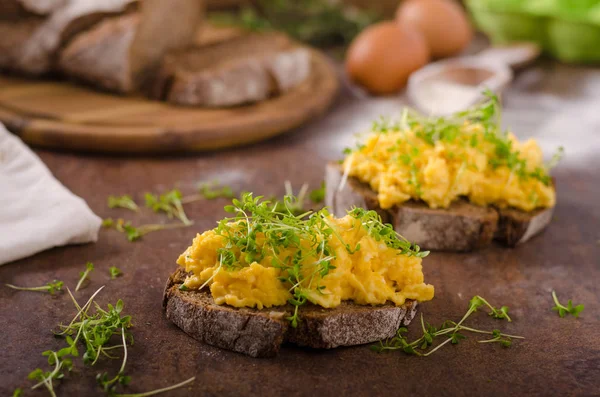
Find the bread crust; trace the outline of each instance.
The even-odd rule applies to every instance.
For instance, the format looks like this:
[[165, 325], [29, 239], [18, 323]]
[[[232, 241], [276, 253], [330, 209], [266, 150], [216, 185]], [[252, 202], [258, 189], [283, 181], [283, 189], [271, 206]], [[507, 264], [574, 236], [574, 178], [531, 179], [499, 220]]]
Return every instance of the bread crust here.
[[65, 2], [55, 1], [35, 2], [29, 0], [25, 3], [35, 4], [40, 7], [39, 11], [45, 10], [46, 16], [28, 15], [12, 21], [0, 21], [0, 47], [2, 53], [0, 57], [0, 68], [6, 70], [18, 73], [37, 76], [45, 74], [52, 71], [57, 55], [61, 48], [67, 44], [72, 37], [86, 30], [105, 17], [124, 13], [131, 9], [135, 0], [110, 0], [99, 2]]
[[396, 231], [412, 242], [424, 249], [446, 251], [471, 251], [489, 245], [494, 239], [510, 247], [523, 243], [541, 232], [551, 221], [554, 208], [541, 209], [530, 212], [526, 212], [513, 208], [503, 209], [476, 206], [463, 199], [453, 203], [448, 209], [431, 209], [424, 203], [412, 200], [388, 210], [382, 210], [379, 206], [376, 193], [367, 185], [352, 177], [342, 183], [343, 171], [339, 163], [331, 161], [326, 167], [325, 181], [327, 186], [325, 203], [337, 217], [345, 215], [347, 210], [355, 206], [377, 211], [381, 215], [384, 222], [392, 223]]
[[187, 47], [193, 40], [200, 24], [202, 12], [202, 2], [195, 0], [146, 0], [141, 3], [139, 13], [119, 16], [103, 20], [90, 29], [77, 35], [65, 48], [61, 53], [58, 68], [64, 74], [106, 90], [124, 94], [137, 91], [151, 80], [156, 72], [164, 55], [171, 50]]
[[169, 277], [164, 293], [163, 306], [167, 318], [189, 335], [195, 339], [211, 345], [256, 357], [271, 357], [277, 354], [282, 344], [287, 342], [306, 347], [327, 349], [336, 347], [364, 344], [378, 341], [393, 336], [401, 325], [408, 325], [416, 314], [417, 302], [408, 300], [401, 308], [390, 304], [377, 306], [359, 305], [347, 302], [334, 309], [328, 309], [309, 304], [300, 307], [299, 313], [300, 321], [297, 328], [291, 327], [286, 317], [290, 316], [293, 310], [291, 305], [263, 309], [237, 308], [226, 305], [217, 305], [207, 291], [183, 291], [179, 289], [187, 273], [179, 269]]
[[544, 230], [548, 226], [552, 219], [554, 212], [554, 207], [551, 208], [535, 210], [530, 213], [526, 213], [512, 208], [502, 209], [498, 209], [499, 217], [498, 229], [496, 233], [495, 238], [508, 246], [513, 247], [527, 241]]
[[[61, 54], [58, 65], [60, 70], [71, 78], [78, 79], [110, 91], [128, 92], [133, 89], [129, 62], [127, 62], [129, 50], [139, 21], [139, 15], [135, 14], [130, 15], [108, 18], [89, 31], [76, 37], [65, 49]], [[89, 67], [92, 63], [96, 64], [93, 68]]]
[[170, 54], [164, 59], [150, 90], [151, 97], [155, 99], [166, 98], [169, 102], [180, 105], [217, 107], [232, 106], [264, 100], [270, 96], [285, 93], [302, 82], [309, 76], [311, 65], [311, 57], [308, 50], [292, 43], [287, 37], [279, 33], [254, 33], [207, 45], [195, 47]]

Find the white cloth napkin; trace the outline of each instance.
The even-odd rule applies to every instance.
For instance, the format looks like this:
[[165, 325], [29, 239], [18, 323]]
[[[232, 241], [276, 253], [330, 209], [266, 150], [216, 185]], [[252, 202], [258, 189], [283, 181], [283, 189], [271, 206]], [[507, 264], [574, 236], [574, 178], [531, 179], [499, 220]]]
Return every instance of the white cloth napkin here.
[[101, 224], [101, 219], [92, 212], [83, 199], [74, 195], [57, 180], [39, 158], [18, 138], [10, 133], [0, 123], [0, 265], [25, 257], [56, 246], [77, 243], [96, 242]]

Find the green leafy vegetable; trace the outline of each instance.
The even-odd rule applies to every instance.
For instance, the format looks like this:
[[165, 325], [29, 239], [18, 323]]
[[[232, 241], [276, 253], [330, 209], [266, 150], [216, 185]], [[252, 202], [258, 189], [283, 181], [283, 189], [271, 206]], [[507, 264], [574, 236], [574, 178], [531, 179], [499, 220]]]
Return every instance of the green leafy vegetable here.
[[223, 186], [219, 187], [215, 182], [211, 183], [205, 183], [200, 186], [200, 193], [202, 197], [208, 200], [219, 198], [233, 198], [234, 196], [233, 189], [228, 186]]
[[[31, 389], [35, 389], [43, 385], [52, 397], [56, 397], [56, 381], [64, 379], [66, 372], [70, 372], [73, 367], [73, 358], [80, 356], [78, 346], [82, 346], [85, 350], [82, 356], [83, 364], [94, 366], [98, 362], [100, 357], [112, 359], [118, 359], [112, 351], [123, 349], [122, 363], [118, 372], [114, 377], [110, 377], [106, 372], [98, 373], [96, 378], [103, 391], [110, 397], [140, 397], [160, 394], [183, 386], [191, 382], [196, 378], [191, 378], [175, 385], [142, 393], [126, 394], [117, 394], [118, 386], [125, 386], [129, 384], [131, 379], [125, 372], [128, 356], [128, 345], [133, 345], [133, 337], [129, 330], [131, 326], [131, 316], [122, 314], [124, 305], [122, 300], [118, 300], [115, 305], [108, 304], [106, 310], [102, 309], [94, 300], [104, 287], [100, 287], [82, 307], [67, 288], [67, 290], [77, 310], [77, 314], [68, 325], [60, 325], [62, 331], [54, 335], [65, 338], [66, 346], [57, 351], [47, 351], [42, 354], [48, 357], [48, 364], [53, 367], [50, 371], [45, 371], [39, 368], [29, 373], [29, 379], [39, 381]], [[114, 345], [112, 339], [118, 335], [120, 343]], [[95, 306], [95, 313], [91, 315], [90, 310], [91, 306]], [[17, 389], [14, 394], [19, 396]]]
[[124, 374], [127, 361], [127, 341], [126, 336], [125, 327], [121, 327], [122, 346], [124, 351], [122, 363], [119, 371], [114, 377], [109, 379], [109, 376], [107, 372], [97, 374], [96, 379], [99, 384], [103, 390], [105, 392], [109, 395], [115, 395], [117, 386], [121, 385], [125, 386], [129, 384], [131, 380], [131, 377]]
[[87, 262], [86, 266], [86, 270], [82, 272], [80, 272], [80, 278], [76, 286], [75, 291], [79, 291], [85, 280], [88, 279], [89, 274], [94, 270], [94, 266], [92, 262]]
[[307, 0], [300, 2], [292, 0], [258, 0], [251, 6], [246, 6], [236, 15], [225, 13], [214, 13], [210, 15], [211, 21], [216, 24], [237, 25], [253, 31], [262, 31], [275, 30], [282, 31], [299, 40], [318, 46], [347, 45], [360, 32], [366, 27], [380, 18], [374, 13], [350, 6], [339, 1], [315, 0]]
[[[489, 335], [493, 338], [482, 340], [477, 342], [482, 343], [497, 343], [504, 347], [510, 347], [513, 339], [525, 339], [521, 336], [518, 336], [506, 334], [496, 329], [490, 331], [477, 329], [464, 325], [465, 321], [480, 308], [486, 306], [492, 311], [488, 314], [497, 319], [505, 319], [510, 322], [511, 320], [508, 314], [508, 307], [503, 306], [499, 309], [494, 307], [486, 300], [480, 296], [474, 296], [469, 303], [468, 310], [459, 322], [447, 320], [439, 328], [425, 322], [422, 314], [421, 317], [421, 323], [423, 334], [421, 337], [412, 342], [408, 341], [404, 334], [408, 331], [404, 326], [398, 329], [396, 336], [384, 341], [380, 341], [378, 345], [372, 346], [372, 349], [378, 352], [396, 350], [400, 350], [408, 354], [420, 356], [428, 356], [449, 343], [454, 344], [458, 344], [463, 340], [467, 338], [462, 332], [485, 334]], [[447, 338], [430, 350], [437, 337]]]
[[13, 393], [12, 397], [21, 397], [23, 392], [21, 388], [16, 388]]
[[145, 235], [153, 232], [170, 229], [173, 229], [192, 226], [193, 222], [188, 224], [181, 223], [171, 224], [149, 224], [137, 226], [137, 227], [132, 225], [131, 223], [120, 218], [115, 221], [111, 220], [110, 227], [126, 235], [128, 241], [133, 242], [138, 240]]
[[502, 334], [500, 330], [494, 329], [492, 333], [493, 338], [486, 340], [482, 340], [477, 342], [480, 343], [498, 343], [502, 346], [505, 347], [509, 347], [512, 345], [512, 341], [510, 337], [504, 336], [504, 334]]
[[558, 300], [557, 296], [555, 291], [552, 291], [552, 297], [554, 301], [555, 305], [551, 310], [557, 311], [560, 317], [563, 318], [568, 314], [570, 314], [577, 318], [584, 309], [584, 305], [582, 304], [574, 306], [572, 300], [568, 300], [567, 306], [562, 305]]
[[123, 274], [123, 273], [120, 269], [115, 266], [111, 266], [109, 269], [109, 272], [111, 279], [115, 279]]
[[90, 309], [93, 297], [100, 291], [99, 289], [81, 309], [75, 300], [71, 295], [75, 304], [79, 311], [74, 320], [68, 326], [61, 326], [62, 332], [58, 335], [74, 336], [73, 346], [79, 341], [82, 341], [86, 350], [82, 357], [85, 364], [89, 364], [94, 365], [102, 355], [111, 358], [107, 351], [114, 349], [109, 345], [113, 335], [119, 335], [123, 333], [129, 338], [129, 342], [133, 343], [133, 337], [130, 333], [125, 332], [131, 325], [131, 316], [125, 316], [121, 315], [124, 305], [122, 300], [118, 300], [115, 305], [107, 304], [107, 310], [102, 309], [98, 304], [95, 304], [96, 313], [92, 314], [88, 314]]
[[362, 208], [354, 208], [348, 212], [349, 215], [361, 221], [361, 222], [371, 236], [377, 241], [382, 241], [389, 247], [401, 251], [402, 254], [410, 256], [413, 255], [422, 258], [426, 257], [429, 253], [429, 251], [420, 251], [420, 247], [417, 245], [413, 245], [407, 240], [395, 231], [393, 225], [383, 223], [380, 216], [376, 211], [372, 210], [369, 211]]
[[69, 372], [72, 370], [72, 360], [68, 358], [62, 358], [68, 354], [66, 353], [57, 352], [51, 351], [45, 351], [41, 355], [48, 357], [48, 364], [55, 367], [50, 371], [43, 371], [42, 369], [38, 368], [34, 370], [28, 375], [28, 379], [37, 381], [39, 382], [30, 388], [35, 389], [41, 386], [45, 386], [51, 396], [56, 397], [56, 394], [54, 388], [54, 381], [63, 379], [65, 375], [64, 371]]
[[190, 225], [194, 222], [190, 221], [185, 213], [181, 200], [182, 196], [180, 190], [174, 189], [158, 196], [151, 193], [146, 193], [145, 196], [146, 206], [156, 212], [165, 212], [169, 218], [176, 217], [185, 225]]
[[138, 205], [135, 202], [129, 195], [115, 196], [112, 195], [108, 197], [108, 204], [109, 208], [122, 208], [131, 210], [137, 212], [139, 209]]
[[49, 292], [52, 296], [56, 292], [60, 291], [64, 283], [61, 281], [55, 280], [50, 282], [43, 286], [37, 287], [23, 287], [17, 286], [10, 284], [4, 284], [8, 287], [17, 290], [30, 291], [45, 292]]

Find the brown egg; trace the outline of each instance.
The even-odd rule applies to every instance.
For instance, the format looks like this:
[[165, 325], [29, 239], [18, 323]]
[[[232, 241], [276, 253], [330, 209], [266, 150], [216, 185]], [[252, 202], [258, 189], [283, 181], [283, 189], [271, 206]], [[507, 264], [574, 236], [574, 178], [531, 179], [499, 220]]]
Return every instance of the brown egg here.
[[355, 82], [363, 86], [370, 92], [374, 94], [390, 94], [396, 92], [405, 85], [410, 74], [424, 65], [429, 61], [429, 52], [425, 40], [419, 32], [408, 28], [404, 28], [393, 22], [382, 22], [373, 25], [361, 32], [350, 45], [346, 57], [346, 70], [350, 78]]
[[396, 14], [396, 20], [401, 27], [412, 27], [422, 32], [428, 44], [432, 57], [437, 58], [446, 57], [458, 54], [467, 47], [473, 37], [473, 32], [465, 12], [459, 4], [452, 0], [405, 0], [400, 5]]

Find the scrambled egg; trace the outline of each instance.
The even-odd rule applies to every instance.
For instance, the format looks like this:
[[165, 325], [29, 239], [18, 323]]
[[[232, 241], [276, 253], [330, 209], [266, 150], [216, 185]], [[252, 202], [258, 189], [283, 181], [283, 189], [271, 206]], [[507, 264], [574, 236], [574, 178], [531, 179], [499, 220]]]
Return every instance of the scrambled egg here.
[[[518, 175], [505, 164], [493, 164], [497, 157], [497, 146], [485, 138], [481, 125], [464, 123], [458, 136], [448, 140], [437, 140], [432, 144], [411, 130], [380, 133], [371, 133], [366, 142], [344, 159], [343, 168], [348, 175], [370, 185], [377, 194], [381, 208], [387, 209], [411, 199], [422, 200], [432, 208], [446, 208], [461, 196], [468, 198], [472, 203], [482, 206], [493, 205], [501, 208], [512, 207], [527, 211], [554, 206], [556, 198], [553, 183], [544, 182], [539, 178]], [[521, 174], [530, 175], [541, 172], [545, 174], [541, 150], [536, 141], [531, 139], [521, 143], [510, 133], [508, 139], [512, 151], [518, 155], [517, 160], [525, 165], [525, 169], [521, 169]]]
[[[302, 277], [301, 288], [308, 301], [326, 308], [334, 308], [347, 299], [359, 304], [367, 305], [383, 304], [389, 301], [401, 306], [408, 299], [423, 301], [432, 300], [435, 287], [424, 283], [421, 258], [405, 255], [370, 236], [359, 220], [349, 215], [339, 219], [328, 217], [327, 222], [336, 232], [340, 238], [334, 234], [329, 237], [328, 243], [332, 250], [331, 270], [322, 278], [314, 264], [319, 260], [315, 257], [303, 258], [301, 269]], [[226, 304], [237, 307], [254, 307], [259, 308], [284, 305], [292, 296], [290, 283], [279, 278], [285, 273], [280, 267], [273, 267], [275, 254], [267, 255], [258, 262], [246, 263], [243, 255], [239, 255], [240, 266], [230, 269], [222, 265], [217, 251], [225, 246], [226, 237], [210, 230], [196, 236], [192, 244], [179, 258], [177, 263], [193, 274], [186, 279], [184, 285], [189, 289], [198, 289], [204, 285], [209, 285], [212, 296], [217, 304]], [[281, 249], [277, 256], [280, 262], [293, 257], [296, 249], [289, 247]], [[344, 244], [355, 247], [359, 244], [361, 248], [350, 254]], [[256, 239], [258, 247], [264, 243], [264, 235], [258, 233]], [[309, 244], [305, 240], [300, 244]]]

